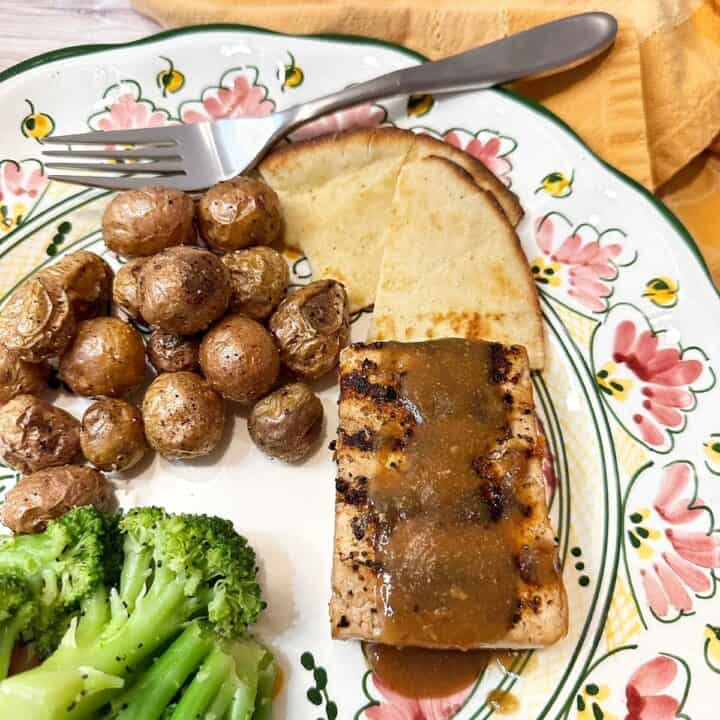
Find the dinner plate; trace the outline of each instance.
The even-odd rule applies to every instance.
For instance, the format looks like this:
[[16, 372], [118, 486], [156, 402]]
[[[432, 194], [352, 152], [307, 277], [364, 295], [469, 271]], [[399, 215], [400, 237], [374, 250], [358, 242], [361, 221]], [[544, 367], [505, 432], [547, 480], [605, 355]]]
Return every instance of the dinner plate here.
[[[475, 155], [519, 196], [526, 213], [518, 230], [539, 291], [547, 335], [548, 359], [545, 371], [533, 375], [536, 401], [552, 458], [543, 468], [569, 596], [570, 628], [567, 637], [553, 648], [494, 659], [478, 680], [446, 698], [412, 699], [397, 694], [367, 668], [360, 643], [331, 641], [328, 614], [333, 536], [334, 466], [328, 445], [336, 432], [336, 379], [318, 385], [327, 418], [323, 439], [306, 462], [290, 467], [266, 458], [249, 442], [243, 410], [232, 412], [221, 448], [211, 458], [174, 464], [157, 456], [115, 481], [122, 505], [161, 504], [172, 510], [218, 514], [231, 518], [257, 549], [268, 609], [255, 630], [276, 652], [284, 673], [275, 716], [297, 719], [410, 720], [485, 719], [495, 712], [514, 718], [551, 718], [661, 720], [675, 717], [709, 719], [720, 672], [720, 611], [716, 595], [720, 557], [720, 397], [715, 378], [720, 364], [720, 303], [703, 260], [685, 229], [656, 198], [597, 158], [563, 123], [545, 110], [503, 89], [448, 96], [401, 97], [340, 112], [298, 131], [292, 141], [352, 127], [390, 124], [432, 134]], [[409, 50], [356, 37], [292, 37], [241, 26], [210, 26], [171, 31], [129, 45], [68, 48], [32, 59], [0, 74], [0, 290], [5, 299], [21, 281], [68, 252], [86, 247], [104, 255], [116, 268], [120, 261], [101, 244], [100, 221], [108, 192], [48, 182], [40, 157], [42, 139], [50, 134], [162, 125], [266, 113], [423, 60]], [[308, 259], [289, 253], [294, 284], [308, 283], [312, 272]], [[353, 338], [362, 339], [368, 327], [368, 312], [353, 318]], [[59, 403], [80, 414], [86, 401], [63, 394]], [[5, 468], [1, 484], [10, 487], [16, 476]]]

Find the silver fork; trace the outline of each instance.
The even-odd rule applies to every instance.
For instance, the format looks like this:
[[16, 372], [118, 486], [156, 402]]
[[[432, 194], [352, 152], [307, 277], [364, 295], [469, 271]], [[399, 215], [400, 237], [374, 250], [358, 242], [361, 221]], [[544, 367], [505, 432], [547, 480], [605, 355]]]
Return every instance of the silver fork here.
[[[617, 31], [615, 18], [605, 13], [590, 12], [551, 22], [446, 59], [395, 71], [337, 92], [265, 117], [242, 118], [158, 128], [96, 132], [46, 137], [44, 143], [93, 146], [132, 145], [134, 149], [43, 150], [44, 157], [68, 157], [72, 162], [47, 162], [46, 167], [53, 170], [75, 170], [113, 174], [95, 175], [52, 174], [52, 180], [111, 189], [138, 188], [152, 181], [186, 191], [199, 191], [251, 169], [277, 141], [308, 121], [349, 106], [405, 94], [443, 93], [481, 89], [520, 78], [574, 66], [599, 54], [612, 45]], [[129, 165], [88, 160], [129, 160], [137, 161]]]

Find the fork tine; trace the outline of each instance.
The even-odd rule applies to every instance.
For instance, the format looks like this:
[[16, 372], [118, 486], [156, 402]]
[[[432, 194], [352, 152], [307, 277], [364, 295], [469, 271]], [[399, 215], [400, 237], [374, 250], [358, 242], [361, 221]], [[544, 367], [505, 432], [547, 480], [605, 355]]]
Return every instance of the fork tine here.
[[[53, 181], [70, 183], [80, 185], [103, 188], [113, 190], [138, 189], [148, 185], [151, 180], [146, 177], [123, 176], [119, 177], [105, 176], [59, 175], [49, 175], [48, 178]], [[182, 174], [175, 175], [165, 175], [157, 178], [163, 186], [176, 188], [182, 190], [189, 191], [194, 189], [187, 176]]]
[[96, 158], [100, 159], [104, 158], [123, 159], [162, 159], [166, 160], [179, 159], [177, 152], [171, 147], [146, 147], [141, 149], [129, 150], [43, 150], [42, 155], [46, 157], [67, 157], [80, 159], [85, 158]]
[[156, 174], [169, 173], [184, 173], [182, 161], [172, 162], [159, 161], [161, 162], [134, 163], [130, 166], [111, 163], [58, 162], [49, 162], [45, 164], [45, 168], [56, 170], [73, 170], [122, 173], [145, 174], [152, 173]]
[[51, 135], [43, 139], [43, 143], [56, 144], [129, 144], [133, 145], [167, 143], [176, 145], [177, 130], [182, 129], [182, 125], [176, 128], [168, 127], [94, 132], [56, 136]]

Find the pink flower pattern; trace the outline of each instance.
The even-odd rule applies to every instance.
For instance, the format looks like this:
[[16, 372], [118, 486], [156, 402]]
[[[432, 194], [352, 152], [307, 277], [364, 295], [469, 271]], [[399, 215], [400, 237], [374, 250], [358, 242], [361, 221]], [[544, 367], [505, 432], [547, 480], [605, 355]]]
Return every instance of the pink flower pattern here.
[[291, 135], [293, 141], [299, 141], [311, 139], [320, 136], [360, 127], [375, 127], [380, 125], [385, 121], [387, 114], [384, 108], [378, 105], [366, 103], [333, 113], [303, 125]]
[[616, 326], [613, 353], [614, 363], [625, 365], [642, 384], [642, 412], [635, 412], [632, 418], [644, 441], [653, 446], [662, 446], [666, 437], [662, 428], [677, 430], [683, 427], [684, 413], [693, 408], [695, 403], [694, 397], [689, 388], [703, 373], [703, 363], [697, 359], [683, 359], [681, 352], [675, 347], [660, 347], [658, 335], [649, 330], [639, 331], [632, 320], [624, 320]]
[[510, 173], [512, 169], [512, 165], [506, 156], [514, 149], [514, 145], [509, 149], [503, 147], [503, 137], [488, 131], [484, 131], [474, 136], [464, 131], [453, 130], [446, 133], [443, 138], [446, 142], [464, 151], [478, 159], [507, 186], [511, 185]]
[[92, 116], [88, 122], [92, 129], [106, 131], [161, 127], [169, 123], [169, 114], [166, 110], [158, 108], [150, 101], [142, 97], [142, 92], [139, 84], [131, 80], [126, 80], [119, 84], [111, 87], [105, 93], [105, 97], [109, 102], [105, 110]]
[[41, 164], [36, 161], [26, 161], [18, 162], [7, 160], [0, 163], [0, 203], [10, 203], [21, 198], [37, 199], [40, 193], [48, 181]]
[[626, 696], [627, 714], [624, 720], [671, 720], [675, 718], [680, 706], [680, 701], [671, 695], [663, 693], [673, 682], [677, 675], [677, 663], [670, 657], [659, 655], [641, 665], [633, 674], [626, 687]]
[[472, 689], [472, 684], [466, 688], [449, 696], [441, 698], [412, 698], [404, 696], [390, 689], [377, 675], [373, 675], [373, 684], [383, 698], [382, 702], [365, 710], [365, 717], [369, 720], [448, 720], [460, 710]]
[[140, 102], [130, 93], [120, 94], [108, 109], [108, 114], [98, 118], [97, 123], [98, 129], [105, 131], [125, 129], [161, 127], [166, 123], [166, 115], [161, 111], [151, 109], [147, 104]]
[[649, 568], [643, 568], [639, 571], [649, 606], [657, 616], [664, 618], [671, 614], [672, 609], [680, 613], [688, 613], [694, 608], [691, 593], [701, 595], [711, 593], [715, 581], [711, 571], [720, 566], [720, 536], [698, 529], [698, 521], [703, 522], [707, 517], [701, 498], [695, 498], [690, 465], [683, 462], [676, 462], [665, 467], [660, 480], [660, 486], [653, 502], [653, 509], [666, 526], [664, 533], [669, 547], [659, 555]]
[[209, 89], [204, 92], [201, 101], [185, 103], [181, 106], [180, 117], [184, 123], [199, 122], [225, 118], [254, 117], [266, 116], [272, 113], [274, 109], [274, 103], [268, 99], [266, 89], [262, 86], [256, 84], [257, 74], [249, 70], [235, 69], [224, 74], [218, 86]]
[[610, 283], [617, 278], [618, 270], [614, 262], [620, 258], [624, 250], [623, 245], [618, 241], [603, 244], [603, 234], [586, 224], [573, 228], [559, 214], [551, 213], [535, 221], [535, 240], [539, 249], [551, 262], [556, 263], [567, 272], [567, 282], [566, 293], [583, 307], [594, 312], [604, 312], [608, 306], [608, 298], [612, 292]]

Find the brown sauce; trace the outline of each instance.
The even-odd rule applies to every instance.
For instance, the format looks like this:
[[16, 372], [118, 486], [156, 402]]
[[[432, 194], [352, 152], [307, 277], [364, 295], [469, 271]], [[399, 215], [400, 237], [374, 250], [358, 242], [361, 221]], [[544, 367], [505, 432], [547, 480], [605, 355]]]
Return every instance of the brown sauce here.
[[[382, 468], [368, 482], [368, 500], [377, 528], [374, 542], [378, 576], [378, 607], [384, 615], [382, 641], [392, 645], [429, 645], [470, 648], [504, 638], [517, 616], [520, 573], [542, 579], [554, 576], [554, 548], [524, 550], [518, 527], [525, 516], [522, 483], [534, 445], [507, 441], [510, 398], [502, 391], [508, 364], [495, 344], [442, 339], [428, 343], [406, 344], [389, 343], [384, 347], [383, 370], [391, 372], [398, 397], [397, 421], [387, 423], [376, 445]], [[458, 657], [458, 664], [470, 663], [467, 672], [477, 669], [467, 655]], [[383, 454], [398, 461], [382, 463]]]
[[370, 667], [388, 688], [408, 697], [444, 697], [460, 691], [474, 683], [485, 668], [492, 663], [498, 663], [504, 671], [509, 671], [518, 655], [517, 652], [505, 650], [472, 650], [468, 651], [440, 650], [412, 647], [401, 648], [374, 643], [366, 643], [364, 647], [367, 660]]
[[282, 667], [278, 665], [276, 674], [272, 690], [272, 697], [273, 699], [278, 697], [283, 689], [285, 684], [285, 676]]
[[512, 692], [496, 689], [488, 693], [487, 698], [487, 702], [493, 709], [495, 713], [502, 714], [510, 714], [515, 712], [519, 709], [520, 703], [517, 697]]

